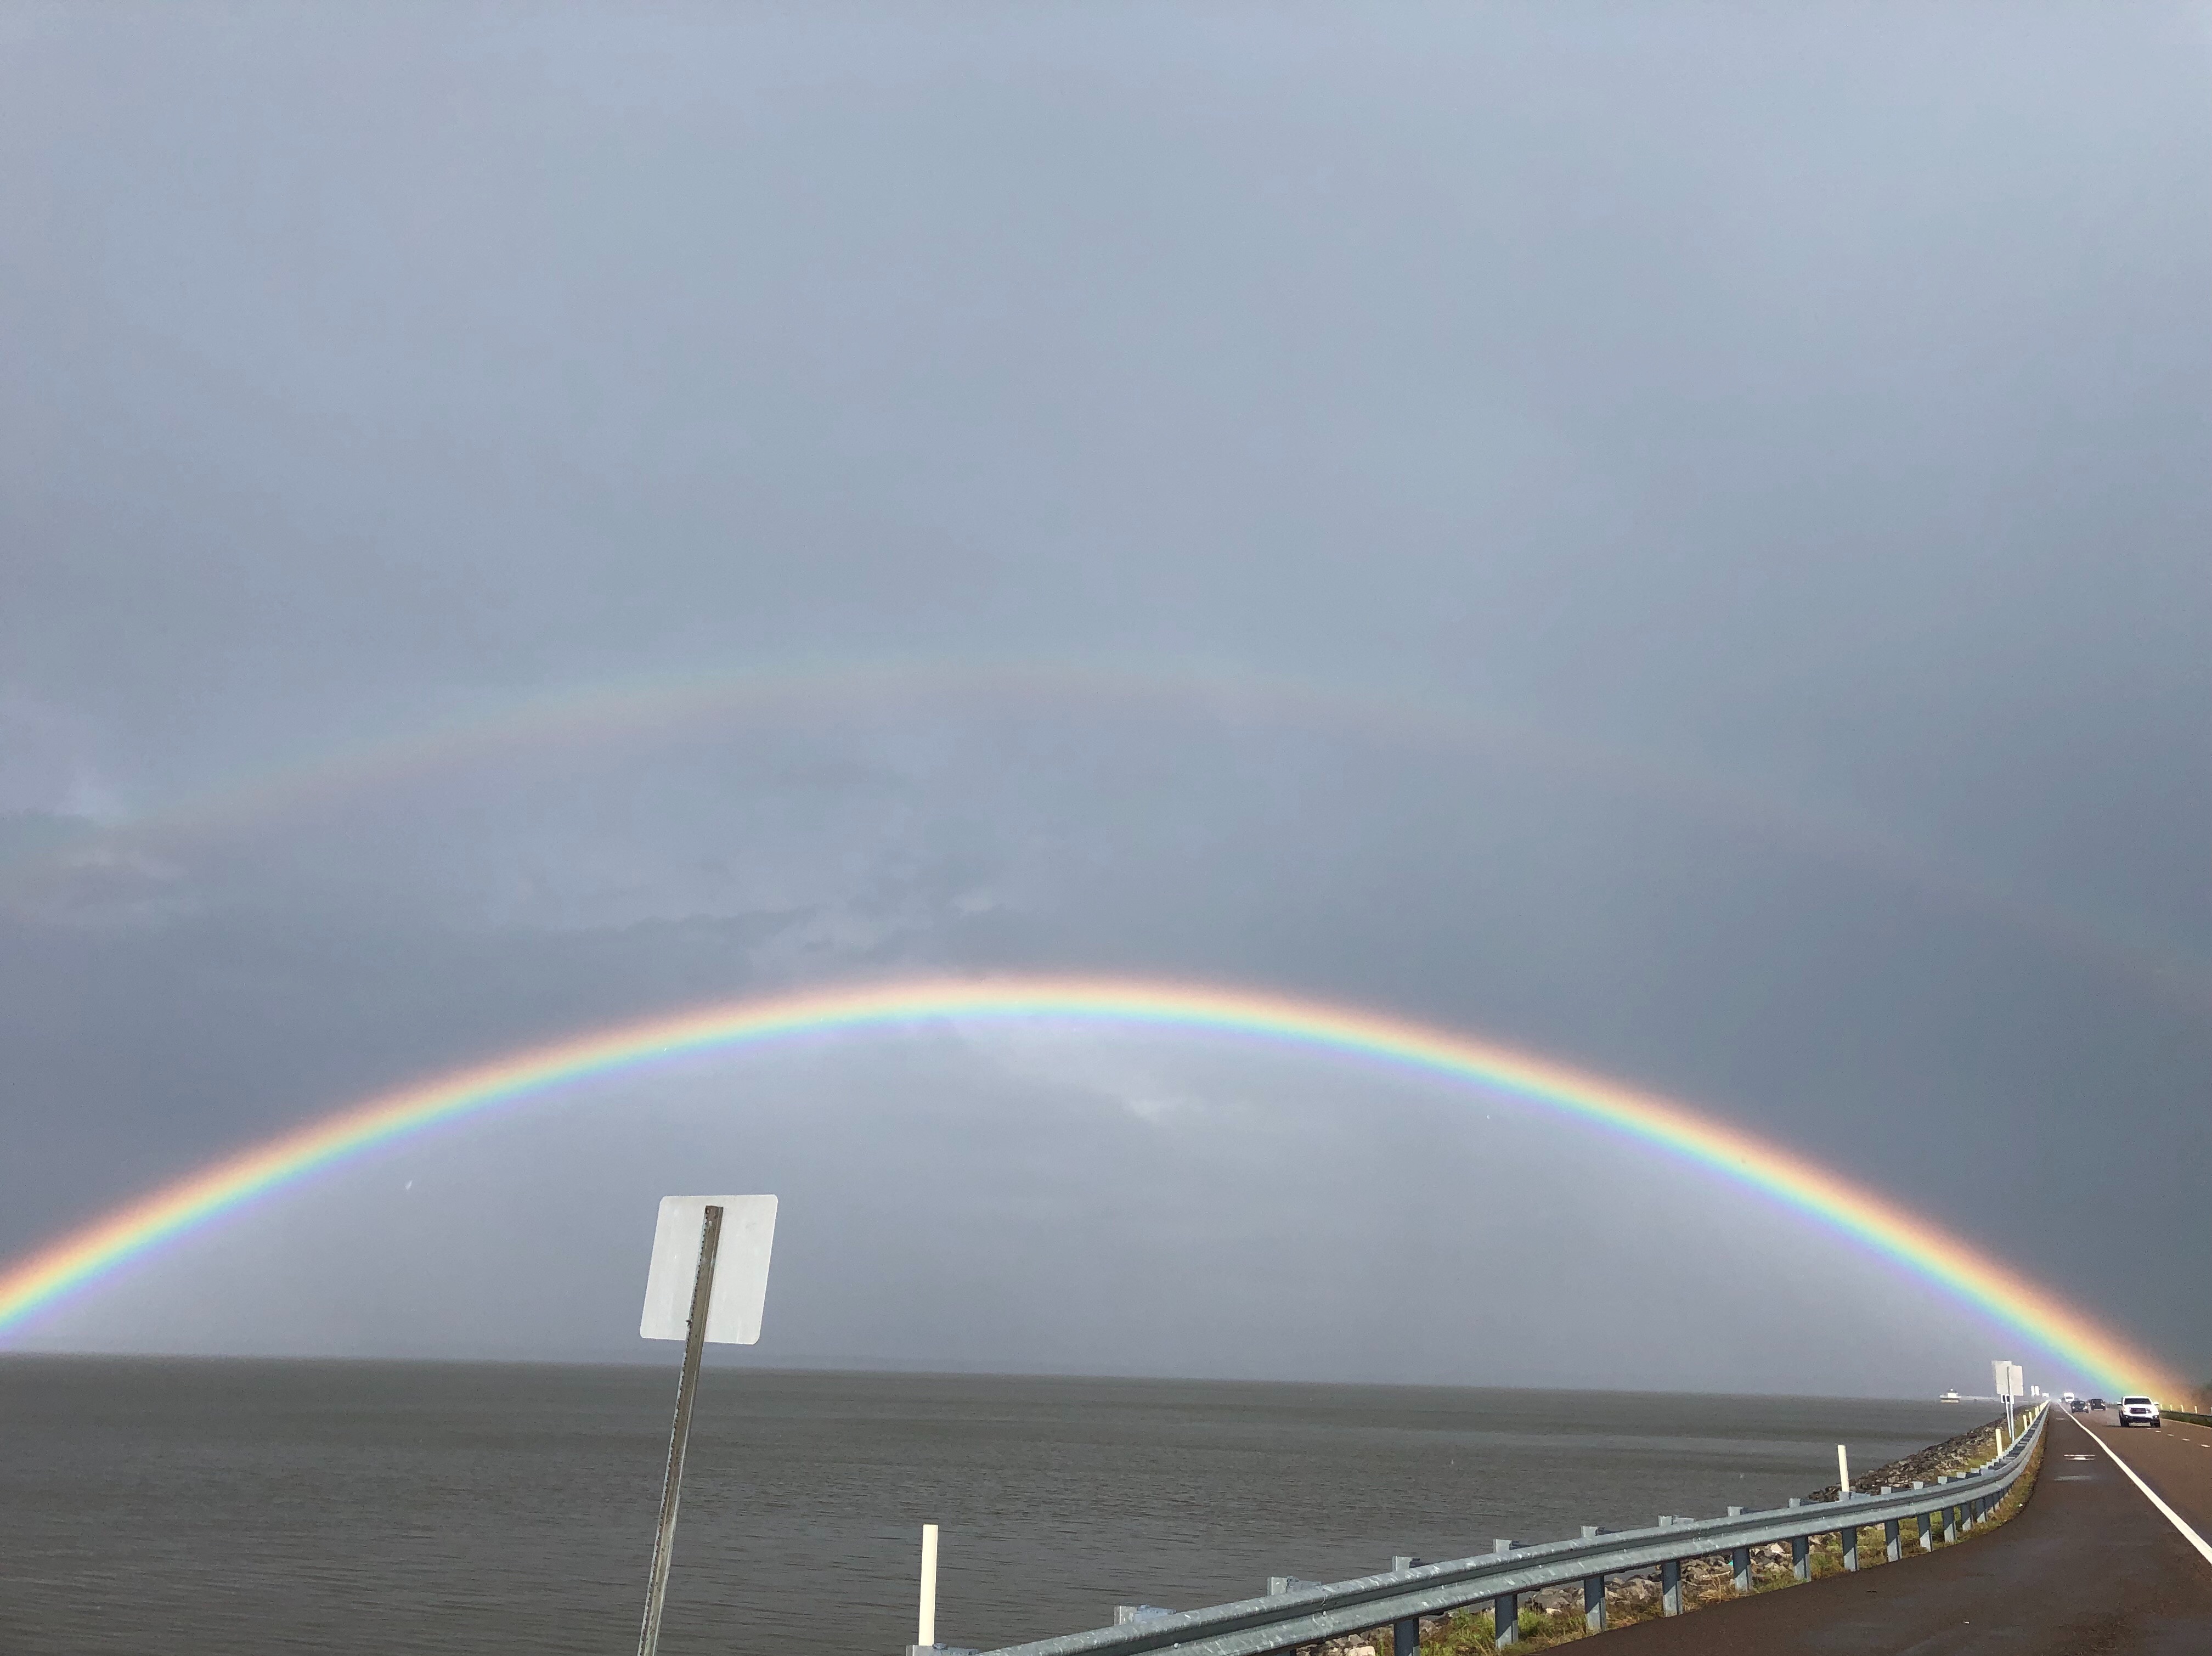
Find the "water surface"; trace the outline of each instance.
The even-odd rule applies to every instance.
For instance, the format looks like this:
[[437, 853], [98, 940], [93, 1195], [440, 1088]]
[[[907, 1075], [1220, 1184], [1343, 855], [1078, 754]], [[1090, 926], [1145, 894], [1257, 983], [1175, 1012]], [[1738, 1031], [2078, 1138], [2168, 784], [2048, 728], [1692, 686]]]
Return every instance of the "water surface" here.
[[[944, 1525], [939, 1638], [981, 1648], [1105, 1623], [1119, 1601], [1184, 1608], [1251, 1595], [1274, 1573], [1329, 1580], [1385, 1568], [1395, 1552], [1440, 1559], [1489, 1549], [1493, 1536], [1533, 1540], [1784, 1500], [1832, 1481], [1838, 1440], [1866, 1467], [1964, 1428], [1966, 1415], [1936, 1403], [1144, 1380], [922, 1376], [720, 1369], [704, 1375], [685, 1490], [664, 1651], [893, 1656], [911, 1639], [920, 1524]], [[0, 1652], [32, 1653], [541, 1653], [633, 1652], [673, 1391], [672, 1371], [644, 1367], [15, 1357], [0, 1359]]]

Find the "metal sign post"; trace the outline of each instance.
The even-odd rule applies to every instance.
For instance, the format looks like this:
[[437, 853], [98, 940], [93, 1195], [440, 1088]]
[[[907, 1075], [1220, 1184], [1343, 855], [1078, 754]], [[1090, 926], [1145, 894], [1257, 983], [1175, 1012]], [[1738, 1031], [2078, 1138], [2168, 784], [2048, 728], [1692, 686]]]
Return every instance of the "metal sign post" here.
[[639, 1646], [640, 1656], [655, 1656], [665, 1604], [686, 1449], [706, 1332], [724, 1211], [720, 1205], [707, 1205], [705, 1210], [685, 1345]]
[[[684, 1350], [639, 1644], [639, 1656], [656, 1656], [672, 1562], [687, 1445], [705, 1343], [750, 1343], [758, 1340], [777, 1205], [774, 1196], [666, 1197], [661, 1202], [640, 1330], [644, 1338], [683, 1338]], [[683, 1281], [690, 1279], [687, 1307], [682, 1296]]]

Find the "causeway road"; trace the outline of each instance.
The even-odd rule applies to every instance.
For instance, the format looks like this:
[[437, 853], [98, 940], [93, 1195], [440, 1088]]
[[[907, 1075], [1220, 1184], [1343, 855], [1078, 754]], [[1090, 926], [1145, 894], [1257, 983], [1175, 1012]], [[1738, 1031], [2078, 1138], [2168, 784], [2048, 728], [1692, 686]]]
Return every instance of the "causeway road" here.
[[[2021, 1512], [1997, 1529], [1922, 1556], [1628, 1628], [1603, 1635], [1607, 1656], [2206, 1656], [2212, 1652], [2212, 1560], [2199, 1547], [2212, 1543], [2212, 1428], [2170, 1421], [2159, 1429], [2120, 1428], [2109, 1412], [2076, 1417], [2055, 1409], [2035, 1489]], [[2122, 1461], [2150, 1489], [2148, 1494], [2123, 1470]], [[2175, 1514], [2161, 1513], [2153, 1494]]]

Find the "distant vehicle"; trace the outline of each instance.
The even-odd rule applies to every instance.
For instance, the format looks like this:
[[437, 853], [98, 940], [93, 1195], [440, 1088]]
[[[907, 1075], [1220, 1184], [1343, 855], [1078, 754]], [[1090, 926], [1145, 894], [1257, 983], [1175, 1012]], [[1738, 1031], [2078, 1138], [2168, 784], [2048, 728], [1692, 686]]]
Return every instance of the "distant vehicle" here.
[[2067, 1405], [2073, 1413], [2087, 1412], [2093, 1405], [2090, 1401], [2079, 1398], [2075, 1398], [2070, 1400]]
[[2089, 1409], [2093, 1410], [2101, 1410], [2108, 1407], [2106, 1401], [2100, 1397], [2093, 1397], [2088, 1403]]
[[2078, 1400], [2075, 1394], [2068, 1391], [2062, 1392], [2061, 1397], [2062, 1401], [2069, 1407], [2075, 1405]]
[[2119, 1423], [2124, 1427], [2146, 1425], [2156, 1428], [2163, 1426], [2157, 1405], [2148, 1397], [2134, 1396], [2122, 1398], [2119, 1409]]

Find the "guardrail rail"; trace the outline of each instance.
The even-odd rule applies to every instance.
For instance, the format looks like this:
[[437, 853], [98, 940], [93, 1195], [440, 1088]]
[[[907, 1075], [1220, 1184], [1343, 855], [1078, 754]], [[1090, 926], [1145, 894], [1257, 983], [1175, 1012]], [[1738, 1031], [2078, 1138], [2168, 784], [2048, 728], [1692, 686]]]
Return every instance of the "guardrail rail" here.
[[1753, 1591], [1753, 1549], [1788, 1541], [1798, 1580], [1810, 1580], [1812, 1542], [1824, 1534], [1839, 1535], [1845, 1570], [1857, 1569], [1860, 1531], [1880, 1525], [1890, 1562], [1904, 1556], [1903, 1523], [1915, 1519], [1920, 1551], [1953, 1542], [1984, 1522], [2026, 1471], [2048, 1419], [2040, 1408], [2005, 1452], [1974, 1472], [1873, 1495], [1846, 1492], [1837, 1500], [1748, 1513], [1732, 1507], [1725, 1516], [1704, 1519], [1665, 1518], [1648, 1529], [1605, 1532], [1589, 1527], [1577, 1539], [1522, 1546], [1499, 1540], [1492, 1553], [1432, 1564], [1401, 1559], [1391, 1571], [1328, 1585], [1275, 1577], [1265, 1596], [1198, 1610], [1175, 1612], [1148, 1606], [1121, 1606], [1116, 1625], [1000, 1648], [988, 1656], [1139, 1656], [1168, 1650], [1192, 1656], [1262, 1656], [1369, 1629], [1391, 1628], [1400, 1656], [1418, 1647], [1419, 1620], [1474, 1607], [1492, 1610], [1500, 1645], [1517, 1642], [1520, 1598], [1546, 1587], [1581, 1581], [1588, 1626], [1596, 1631], [1606, 1626], [1605, 1580], [1613, 1575], [1660, 1571], [1663, 1614], [1682, 1613], [1681, 1564], [1691, 1559], [1720, 1556], [1731, 1561], [1735, 1593]]

